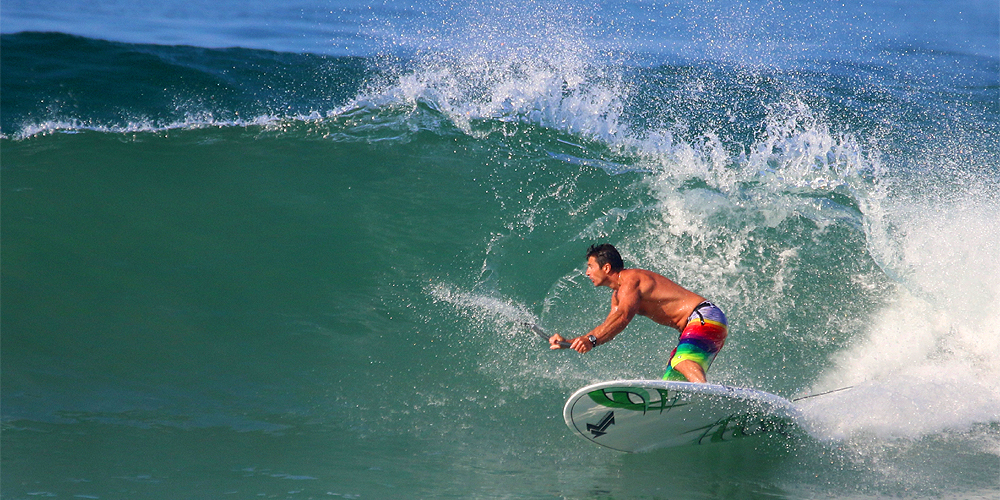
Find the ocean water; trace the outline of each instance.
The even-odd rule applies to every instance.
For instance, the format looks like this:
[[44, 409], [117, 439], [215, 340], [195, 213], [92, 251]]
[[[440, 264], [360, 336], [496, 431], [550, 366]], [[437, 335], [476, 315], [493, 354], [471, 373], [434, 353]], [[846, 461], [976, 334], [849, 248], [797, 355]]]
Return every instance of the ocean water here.
[[[10, 0], [3, 3], [0, 48], [0, 413], [0, 496], [11, 499], [428, 498], [996, 499], [1000, 495], [1000, 9], [995, 1], [808, 1], [434, 2], [82, 2]], [[615, 341], [586, 355], [552, 350], [520, 325], [527, 320], [564, 335], [582, 334], [605, 318], [610, 294], [583, 278], [584, 252], [594, 242], [613, 242], [631, 266], [656, 270], [721, 305], [731, 320], [730, 338], [708, 374], [711, 382], [761, 389], [798, 401], [804, 420], [791, 434], [642, 454], [619, 454], [572, 436], [562, 421], [562, 404], [576, 388], [602, 379], [659, 377], [677, 334], [638, 317]]]

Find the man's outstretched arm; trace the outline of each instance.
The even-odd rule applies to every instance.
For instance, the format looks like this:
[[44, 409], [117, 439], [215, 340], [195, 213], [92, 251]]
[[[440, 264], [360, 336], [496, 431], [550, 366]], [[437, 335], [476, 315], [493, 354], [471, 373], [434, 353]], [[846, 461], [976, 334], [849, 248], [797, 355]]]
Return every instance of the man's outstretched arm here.
[[[590, 339], [592, 335], [598, 345], [608, 342], [628, 325], [638, 311], [641, 297], [639, 291], [639, 279], [624, 280], [612, 299], [611, 309], [605, 321], [586, 335], [572, 339], [570, 348], [584, 354], [596, 346]], [[565, 340], [557, 334], [550, 338], [550, 349], [560, 349], [558, 342]]]

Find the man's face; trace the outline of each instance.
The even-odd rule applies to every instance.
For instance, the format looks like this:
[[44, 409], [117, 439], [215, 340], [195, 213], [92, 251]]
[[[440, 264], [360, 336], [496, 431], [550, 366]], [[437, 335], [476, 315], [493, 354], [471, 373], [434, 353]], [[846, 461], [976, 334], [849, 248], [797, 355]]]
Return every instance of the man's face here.
[[608, 271], [610, 268], [610, 264], [603, 267], [599, 265], [594, 257], [589, 257], [586, 270], [586, 274], [595, 286], [602, 286], [609, 282]]

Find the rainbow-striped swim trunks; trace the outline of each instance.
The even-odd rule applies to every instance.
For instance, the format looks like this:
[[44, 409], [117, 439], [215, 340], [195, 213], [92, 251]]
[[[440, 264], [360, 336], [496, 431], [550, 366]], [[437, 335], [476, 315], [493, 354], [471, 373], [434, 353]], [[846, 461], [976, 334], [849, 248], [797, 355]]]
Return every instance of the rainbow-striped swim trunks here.
[[715, 357], [724, 344], [728, 329], [727, 319], [721, 309], [707, 301], [696, 306], [688, 319], [688, 323], [679, 337], [679, 343], [670, 356], [668, 367], [662, 379], [666, 380], [686, 381], [685, 376], [673, 369], [678, 363], [689, 359], [699, 364], [706, 373]]

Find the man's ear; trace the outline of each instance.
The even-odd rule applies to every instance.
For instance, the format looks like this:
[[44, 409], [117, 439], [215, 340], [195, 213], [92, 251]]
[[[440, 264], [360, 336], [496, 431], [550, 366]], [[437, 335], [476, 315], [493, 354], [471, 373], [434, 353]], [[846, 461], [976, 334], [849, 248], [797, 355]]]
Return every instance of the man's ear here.
[[610, 274], [612, 269], [610, 263], [607, 263], [602, 266], [602, 271], [606, 274]]

